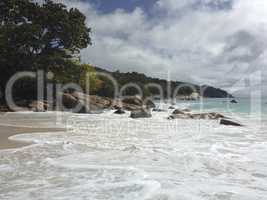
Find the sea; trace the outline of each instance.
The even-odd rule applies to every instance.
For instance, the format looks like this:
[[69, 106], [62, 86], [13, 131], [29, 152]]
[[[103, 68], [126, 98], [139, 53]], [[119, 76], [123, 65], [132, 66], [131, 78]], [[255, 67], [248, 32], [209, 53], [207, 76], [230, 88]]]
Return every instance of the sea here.
[[[198, 101], [157, 102], [157, 106], [162, 109], [162, 112], [152, 112], [152, 118], [144, 119], [129, 119], [130, 112], [123, 115], [115, 115], [112, 110], [107, 110], [101, 114], [78, 114], [57, 112], [37, 113], [30, 112], [10, 113], [0, 116], [0, 125], [35, 127], [65, 128], [65, 131], [45, 133], [21, 134], [10, 137], [9, 139], [18, 141], [31, 142], [31, 145], [13, 149], [0, 150], [0, 200], [7, 200], [168, 200], [267, 200], [267, 105], [264, 99], [242, 98], [237, 98], [238, 104], [230, 103], [230, 99], [206, 99]], [[170, 106], [181, 109], [187, 108], [195, 112], [220, 112], [245, 126], [239, 127], [220, 125], [219, 120], [206, 120], [182, 119], [170, 120], [166, 119], [173, 111]]]

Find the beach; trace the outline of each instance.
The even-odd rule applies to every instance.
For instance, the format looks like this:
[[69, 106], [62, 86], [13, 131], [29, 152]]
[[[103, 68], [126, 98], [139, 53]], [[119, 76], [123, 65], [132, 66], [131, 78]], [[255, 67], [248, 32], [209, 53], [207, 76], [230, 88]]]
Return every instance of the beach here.
[[75, 1], [65, 0], [0, 0], [0, 165], [0, 200], [267, 200], [267, 29], [267, 0], [143, 0], [79, 0]]
[[31, 143], [16, 141], [8, 139], [9, 137], [20, 134], [31, 133], [39, 133], [52, 132], [61, 131], [64, 129], [48, 128], [34, 128], [22, 127], [6, 126], [2, 126], [1, 124], [0, 129], [0, 150], [3, 149], [17, 148], [25, 146], [31, 144]]
[[53, 115], [48, 117], [45, 116], [41, 117], [35, 117], [39, 114], [34, 113], [30, 114], [31, 113], [1, 113], [0, 118], [0, 150], [3, 149], [19, 148], [33, 143], [29, 142], [25, 142], [13, 140], [10, 140], [9, 137], [11, 137], [15, 135], [22, 134], [31, 133], [29, 134], [38, 133], [53, 132], [62, 131], [65, 129], [63, 128], [56, 128], [56, 124], [54, 129], [53, 127], [52, 127], [54, 123]]
[[[105, 199], [116, 200], [120, 199], [125, 200], [147, 200], [162, 199], [175, 200], [232, 199], [239, 200], [250, 199], [265, 200], [267, 196], [267, 163], [266, 154], [267, 150], [266, 121], [253, 121], [240, 113], [234, 115], [246, 126], [242, 127], [221, 126], [217, 120], [204, 120], [182, 119], [168, 120], [167, 116], [174, 110], [167, 110], [163, 112], [152, 112], [152, 117], [145, 119], [131, 119], [128, 111], [122, 115], [115, 115], [113, 110], [107, 110], [100, 114], [79, 114], [65, 113], [60, 117], [54, 113], [14, 113], [0, 119], [1, 126], [10, 136], [11, 141], [20, 141], [24, 144], [12, 144], [7, 148], [14, 147], [24, 146], [16, 149], [0, 149], [0, 199], [10, 200], [37, 199], [88, 199], [101, 200]], [[64, 131], [53, 131], [59, 127], [59, 120], [67, 127]], [[176, 107], [184, 108], [196, 103], [177, 103]], [[207, 104], [208, 109], [216, 105], [215, 110], [219, 110], [218, 105], [213, 101]], [[4, 121], [9, 127], [2, 126]], [[10, 135], [25, 132], [25, 134]], [[26, 146], [25, 144], [35, 144]]]

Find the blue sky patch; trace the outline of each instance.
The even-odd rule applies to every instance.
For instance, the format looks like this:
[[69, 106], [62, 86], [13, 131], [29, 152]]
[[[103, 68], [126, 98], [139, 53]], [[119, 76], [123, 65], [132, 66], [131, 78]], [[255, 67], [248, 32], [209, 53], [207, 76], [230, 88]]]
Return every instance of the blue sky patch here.
[[104, 13], [108, 13], [112, 12], [117, 9], [122, 9], [129, 12], [133, 11], [136, 7], [144, 8], [142, 9], [144, 10], [149, 10], [154, 4], [157, 0], [83, 0], [89, 2], [100, 12]]

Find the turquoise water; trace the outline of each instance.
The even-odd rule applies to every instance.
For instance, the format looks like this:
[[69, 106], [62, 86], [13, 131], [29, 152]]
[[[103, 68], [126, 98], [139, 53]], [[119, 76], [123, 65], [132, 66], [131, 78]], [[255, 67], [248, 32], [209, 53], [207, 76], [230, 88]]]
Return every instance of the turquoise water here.
[[184, 104], [184, 106], [189, 108], [195, 111], [214, 111], [228, 113], [233, 113], [240, 114], [244, 116], [267, 116], [267, 101], [264, 101], [264, 99], [239, 98], [234, 99], [239, 103], [230, 103], [231, 99], [219, 99], [213, 98], [215, 99], [205, 99], [198, 101], [180, 101], [176, 103], [179, 104]]

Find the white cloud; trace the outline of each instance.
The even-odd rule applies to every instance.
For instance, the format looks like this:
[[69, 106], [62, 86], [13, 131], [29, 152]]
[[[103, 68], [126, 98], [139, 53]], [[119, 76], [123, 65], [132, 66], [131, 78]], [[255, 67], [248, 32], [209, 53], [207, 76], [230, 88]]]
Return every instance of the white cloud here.
[[155, 4], [152, 13], [153, 17], [147, 15], [140, 7], [131, 12], [127, 12], [120, 9], [108, 14], [101, 14], [88, 3], [67, 3], [71, 6], [77, 7], [85, 13], [88, 19], [88, 25], [92, 27], [93, 31], [93, 45], [82, 52], [82, 58], [84, 62], [89, 62], [96, 65], [105, 67], [112, 70], [131, 71], [136, 71], [143, 72], [149, 75], [166, 78], [168, 72], [171, 72], [172, 79], [186, 81], [190, 81], [201, 84], [211, 84], [217, 86], [229, 86], [243, 76], [245, 76], [257, 69], [263, 70], [265, 74], [267, 44], [267, 32], [265, 28], [267, 24], [267, 2], [260, 0], [231, 0], [208, 0], [158, 0]]

